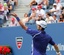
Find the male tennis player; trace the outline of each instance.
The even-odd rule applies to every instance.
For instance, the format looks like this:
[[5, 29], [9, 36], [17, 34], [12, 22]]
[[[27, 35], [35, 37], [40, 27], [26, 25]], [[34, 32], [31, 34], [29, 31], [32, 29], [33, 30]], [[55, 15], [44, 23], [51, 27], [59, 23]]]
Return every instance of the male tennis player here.
[[[14, 13], [15, 14], [11, 14], [14, 16], [15, 16], [15, 17], [19, 23], [22, 28], [29, 34], [33, 37], [33, 46], [32, 50], [33, 48], [32, 55], [46, 55], [47, 44], [48, 45], [49, 44], [53, 45], [56, 51], [56, 53], [57, 55], [61, 55], [61, 54], [58, 47], [49, 35], [44, 31], [47, 25], [47, 23], [46, 22], [41, 20], [42, 21], [36, 21], [37, 27], [38, 30], [33, 30], [24, 25], [22, 21], [20, 21], [19, 17]], [[28, 17], [31, 18], [31, 17], [32, 16]]]

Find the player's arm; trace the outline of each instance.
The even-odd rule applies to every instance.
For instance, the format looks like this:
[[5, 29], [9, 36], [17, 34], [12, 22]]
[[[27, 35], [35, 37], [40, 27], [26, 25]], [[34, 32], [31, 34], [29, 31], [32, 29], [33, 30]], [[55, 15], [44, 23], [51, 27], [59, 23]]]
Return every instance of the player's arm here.
[[[24, 30], [27, 30], [29, 28], [27, 26], [23, 24], [23, 23], [19, 18], [17, 15], [18, 14], [12, 13], [14, 14], [10, 14], [14, 16], [20, 25]], [[33, 18], [31, 17], [35, 17], [35, 14], [32, 14], [29, 18], [28, 16], [28, 21], [29, 21]]]
[[[26, 25], [24, 25], [22, 21], [20, 21], [19, 17], [16, 17], [16, 19], [19, 19], [17, 20], [20, 25], [24, 30], [27, 30], [28, 28]], [[19, 21], [18, 20], [19, 20]]]
[[55, 45], [57, 44], [53, 45], [56, 51], [56, 53], [57, 55], [61, 55], [60, 51], [57, 45]]
[[56, 51], [56, 53], [57, 55], [61, 55], [60, 51], [58, 47], [55, 43], [52, 38], [51, 38], [49, 42], [52, 46], [53, 45]]
[[13, 13], [15, 14], [12, 14], [16, 19], [20, 25], [24, 30], [27, 30], [29, 28], [23, 24], [23, 23], [17, 15], [18, 14]]

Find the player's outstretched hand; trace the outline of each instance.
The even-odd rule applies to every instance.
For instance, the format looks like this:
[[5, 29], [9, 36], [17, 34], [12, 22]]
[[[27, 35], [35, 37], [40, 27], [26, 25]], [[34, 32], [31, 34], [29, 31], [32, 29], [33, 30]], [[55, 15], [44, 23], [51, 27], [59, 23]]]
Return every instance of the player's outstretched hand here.
[[15, 17], [17, 17], [17, 14], [15, 13], [10, 14]]
[[60, 53], [56, 54], [59, 55], [63, 55]]

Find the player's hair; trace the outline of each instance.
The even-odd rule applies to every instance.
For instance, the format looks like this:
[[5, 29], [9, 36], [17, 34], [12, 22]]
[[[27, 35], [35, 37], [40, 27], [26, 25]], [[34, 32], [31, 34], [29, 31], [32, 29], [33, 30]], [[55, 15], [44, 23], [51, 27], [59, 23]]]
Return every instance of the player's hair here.
[[42, 28], [41, 31], [44, 31], [45, 29], [46, 28]]

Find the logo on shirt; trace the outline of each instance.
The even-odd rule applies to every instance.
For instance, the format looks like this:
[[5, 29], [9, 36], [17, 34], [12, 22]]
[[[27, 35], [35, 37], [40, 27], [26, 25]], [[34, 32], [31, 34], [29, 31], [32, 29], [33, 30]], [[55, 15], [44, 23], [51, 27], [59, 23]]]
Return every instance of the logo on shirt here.
[[18, 49], [21, 49], [23, 41], [23, 37], [16, 37], [16, 44]]

